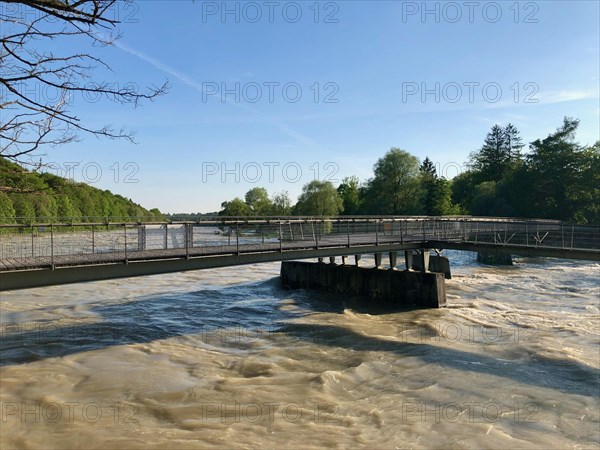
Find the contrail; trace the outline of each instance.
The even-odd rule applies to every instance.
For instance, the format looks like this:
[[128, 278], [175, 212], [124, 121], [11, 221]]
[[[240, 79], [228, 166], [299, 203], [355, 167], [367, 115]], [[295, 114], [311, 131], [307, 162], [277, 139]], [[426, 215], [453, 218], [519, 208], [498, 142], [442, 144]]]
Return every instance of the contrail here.
[[[205, 94], [205, 90], [203, 86], [185, 74], [158, 60], [148, 55], [117, 41], [113, 44], [123, 51], [135, 56], [140, 59], [147, 62], [158, 69], [176, 78], [185, 84], [203, 94]], [[274, 120], [265, 116], [255, 109], [247, 105], [238, 103], [233, 104], [243, 108], [248, 111], [257, 116], [261, 116], [264, 121], [275, 126], [281, 131], [295, 140], [305, 145], [314, 146], [314, 141], [281, 121]]]

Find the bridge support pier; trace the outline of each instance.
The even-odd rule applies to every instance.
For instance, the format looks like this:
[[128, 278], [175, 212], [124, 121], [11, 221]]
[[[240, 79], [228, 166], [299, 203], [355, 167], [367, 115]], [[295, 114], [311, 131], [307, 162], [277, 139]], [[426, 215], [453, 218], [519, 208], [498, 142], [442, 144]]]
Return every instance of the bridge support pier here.
[[512, 256], [510, 253], [504, 253], [500, 251], [496, 250], [487, 250], [478, 252], [477, 257], [477, 261], [484, 264], [491, 265], [513, 265]]
[[359, 265], [359, 263], [361, 259], [361, 255], [360, 254], [356, 254], [358, 255], [355, 255], [355, 266], [358, 267]]
[[375, 263], [375, 267], [377, 268], [381, 267], [382, 261], [382, 254], [380, 253], [375, 253], [374, 255]]
[[426, 248], [422, 249], [421, 248], [418, 259], [420, 268], [420, 270], [423, 274], [429, 270], [430, 254], [430, 249], [424, 249]]
[[445, 282], [442, 274], [410, 271], [388, 270], [382, 270], [352, 266], [321, 264], [299, 261], [283, 261], [281, 268], [281, 281], [284, 286], [293, 289], [306, 288], [346, 294], [350, 296], [360, 296], [367, 297], [379, 303], [393, 304], [402, 307], [431, 308], [438, 308], [446, 305]]
[[411, 270], [413, 266], [413, 251], [411, 250], [409, 250], [404, 252], [405, 256], [405, 262], [406, 270]]
[[334, 256], [329, 258], [330, 264], [335, 264], [336, 262], [336, 257]]
[[389, 259], [390, 267], [391, 269], [395, 269], [397, 265], [397, 252], [389, 252]]
[[[428, 259], [427, 268], [428, 272], [440, 273], [444, 274], [446, 279], [451, 279], [451, 272], [449, 259], [443, 256], [437, 255], [429, 255], [425, 258]], [[414, 270], [423, 272], [423, 267], [424, 262], [423, 258], [415, 258], [412, 263], [412, 269]], [[428, 249], [426, 253], [429, 253]]]

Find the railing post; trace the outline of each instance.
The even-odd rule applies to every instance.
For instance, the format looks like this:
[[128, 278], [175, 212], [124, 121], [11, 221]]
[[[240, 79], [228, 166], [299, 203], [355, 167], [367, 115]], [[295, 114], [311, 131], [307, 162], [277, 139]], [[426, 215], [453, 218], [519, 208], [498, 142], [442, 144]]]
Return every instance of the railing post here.
[[93, 224], [91, 228], [92, 234], [92, 254], [96, 253], [95, 252], [95, 228]]
[[350, 229], [349, 225], [350, 223], [348, 219], [346, 222], [347, 228], [347, 245], [349, 249], [351, 245], [350, 242]]
[[185, 237], [184, 242], [185, 240], [186, 255], [186, 259], [189, 259], [189, 225], [190, 224], [186, 223], [184, 225], [184, 233]]
[[280, 253], [282, 253], [282, 228], [281, 219], [279, 219], [279, 241]]
[[571, 244], [571, 250], [573, 249], [574, 233], [574, 225], [572, 225], [572, 229]]
[[51, 242], [51, 269], [54, 270], [55, 270], [54, 254], [54, 242], [53, 225], [51, 224], [50, 223]]
[[125, 260], [125, 264], [128, 264], [128, 259], [127, 240], [127, 232], [126, 223], [123, 224], [124, 228], [124, 244]]
[[378, 219], [375, 219], [376, 238], [376, 246], [380, 245], [379, 244], [379, 228], [378, 223], [379, 225]]
[[475, 243], [479, 242], [478, 241], [478, 234], [479, 222], [476, 222], [476, 228], [475, 239]]
[[528, 223], [526, 220], [525, 225], [526, 241], [526, 245], [529, 246], [529, 240], [528, 227]]
[[33, 223], [31, 223], [31, 247], [32, 245], [31, 252], [31, 256], [34, 257], [34, 238]]
[[561, 240], [563, 250], [565, 246], [564, 243], [564, 226], [562, 220], [561, 222]]
[[403, 221], [401, 218], [400, 223], [400, 236], [401, 244], [403, 244]]
[[240, 255], [239, 246], [239, 221], [236, 221], [236, 252], [238, 256]]
[[164, 249], [167, 250], [168, 246], [168, 225], [169, 224], [165, 223], [165, 227], [164, 244]]
[[314, 219], [311, 219], [311, 223], [312, 227], [313, 238], [315, 242], [315, 247], [318, 251], [318, 240], [317, 235], [315, 232], [315, 228]]

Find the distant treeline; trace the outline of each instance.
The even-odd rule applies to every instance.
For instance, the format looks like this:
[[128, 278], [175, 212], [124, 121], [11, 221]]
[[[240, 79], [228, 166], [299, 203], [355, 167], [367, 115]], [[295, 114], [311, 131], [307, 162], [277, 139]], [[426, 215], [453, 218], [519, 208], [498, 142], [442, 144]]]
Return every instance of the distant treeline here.
[[65, 220], [71, 220], [87, 222], [102, 221], [107, 218], [131, 221], [148, 220], [165, 220], [159, 209], [148, 210], [130, 200], [106, 190], [97, 189], [84, 183], [78, 183], [52, 174], [29, 171], [0, 157], [0, 223], [8, 223], [55, 222]]
[[495, 125], [487, 135], [481, 148], [471, 153], [467, 166], [468, 170], [449, 180], [439, 176], [432, 162], [428, 157], [421, 163], [416, 157], [405, 151], [393, 148], [375, 163], [373, 177], [361, 183], [356, 176], [346, 177], [337, 188], [331, 182], [315, 180], [306, 185], [294, 206], [285, 190], [270, 198], [266, 189], [258, 187], [247, 192], [244, 199], [238, 198], [222, 203], [221, 216], [307, 215], [312, 216], [359, 215], [447, 215], [466, 214], [470, 215], [557, 219], [579, 223], [600, 223], [600, 141], [591, 146], [585, 146], [574, 141], [579, 120], [565, 118], [562, 125], [547, 137], [530, 143], [528, 153], [522, 151], [525, 146], [516, 127], [510, 123], [504, 127]]

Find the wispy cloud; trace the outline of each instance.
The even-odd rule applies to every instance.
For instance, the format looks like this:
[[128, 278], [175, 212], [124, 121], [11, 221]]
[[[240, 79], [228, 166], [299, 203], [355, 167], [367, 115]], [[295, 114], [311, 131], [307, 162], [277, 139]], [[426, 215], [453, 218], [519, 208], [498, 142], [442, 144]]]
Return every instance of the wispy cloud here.
[[566, 102], [573, 101], [590, 99], [599, 98], [599, 95], [597, 91], [589, 90], [565, 90], [563, 91], [556, 91], [540, 92], [539, 96], [540, 102], [546, 104]]

